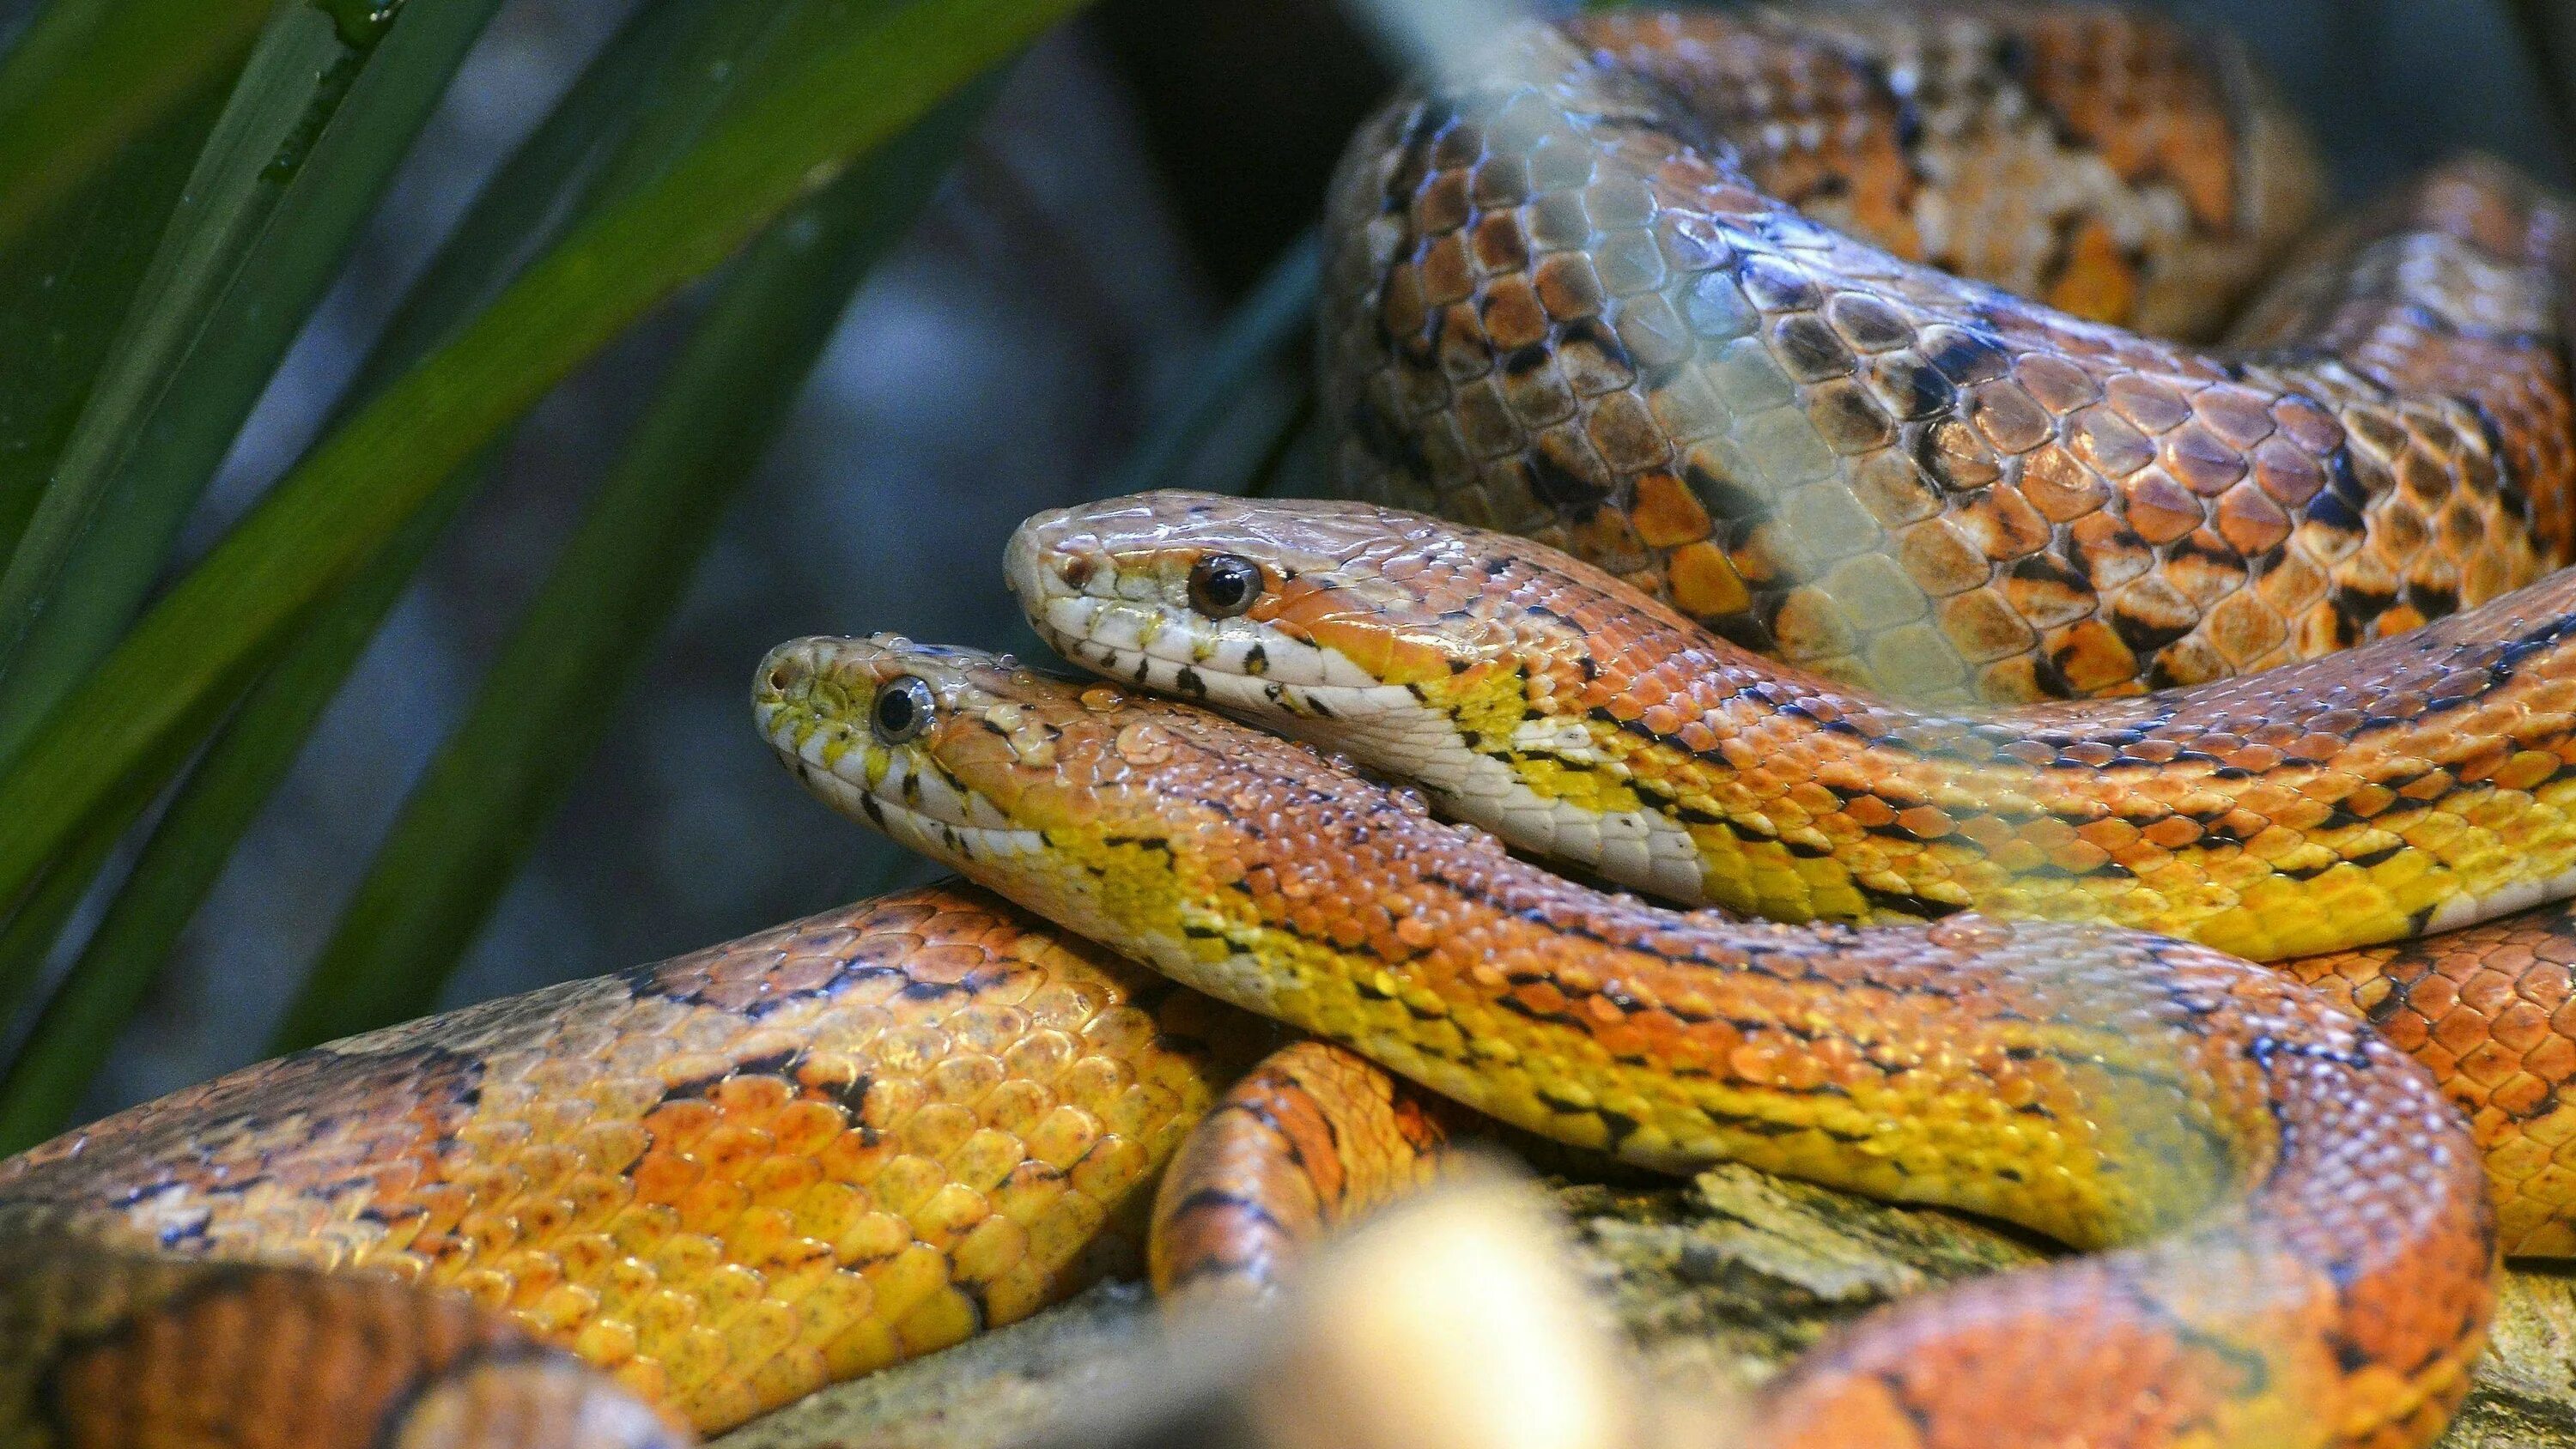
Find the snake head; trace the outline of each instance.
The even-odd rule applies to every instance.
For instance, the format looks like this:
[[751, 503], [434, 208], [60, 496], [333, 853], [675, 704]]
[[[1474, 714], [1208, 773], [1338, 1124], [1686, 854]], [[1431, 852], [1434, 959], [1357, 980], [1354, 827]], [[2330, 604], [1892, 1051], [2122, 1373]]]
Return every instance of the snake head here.
[[1078, 690], [1020, 667], [1012, 657], [916, 643], [896, 634], [859, 638], [813, 637], [784, 643], [765, 657], [754, 687], [754, 711], [763, 733], [798, 777], [839, 811], [952, 863], [1008, 849], [1028, 833], [1077, 823], [1077, 814], [1060, 808], [1065, 792], [1054, 789], [1066, 760], [1058, 718], [1077, 725], [1085, 715]]
[[1269, 762], [1268, 778], [1307, 791], [1330, 771], [1310, 750], [1184, 706], [1036, 673], [1003, 656], [877, 637], [798, 639], [770, 651], [755, 680], [753, 704], [759, 726], [784, 763], [832, 807], [1028, 906], [1105, 941], [1147, 951], [1170, 924], [1140, 916], [1164, 908], [1177, 892], [1176, 874], [1209, 869], [1204, 856], [1232, 810], [1274, 808], [1248, 798], [1241, 772]]
[[1497, 667], [1512, 640], [1490, 617], [1463, 609], [1484, 580], [1471, 557], [1484, 535], [1367, 504], [1322, 501], [1270, 502], [1166, 491], [1039, 514], [1018, 528], [1006, 553], [1005, 576], [1034, 627], [1067, 657], [1115, 678], [1293, 729], [1300, 718], [1349, 718], [1412, 704], [1410, 692]]

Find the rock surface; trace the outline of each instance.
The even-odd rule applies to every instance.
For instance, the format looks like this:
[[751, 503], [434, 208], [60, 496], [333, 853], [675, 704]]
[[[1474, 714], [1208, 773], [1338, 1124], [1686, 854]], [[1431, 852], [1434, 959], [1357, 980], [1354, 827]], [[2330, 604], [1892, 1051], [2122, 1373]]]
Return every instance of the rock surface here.
[[[1947, 1213], [1891, 1207], [1733, 1167], [1720, 1167], [1687, 1184], [1643, 1187], [1558, 1182], [1552, 1189], [1582, 1263], [1656, 1376], [1668, 1383], [1750, 1385], [1809, 1346], [1838, 1322], [1943, 1282], [2038, 1260], [2047, 1250], [2036, 1241]], [[717, 1441], [725, 1449], [995, 1449], [1041, 1430], [1066, 1408], [1154, 1362], [1159, 1321], [1148, 1295], [1133, 1285], [1104, 1285], [1029, 1321], [936, 1356], [825, 1392]], [[2491, 1351], [2443, 1449], [2576, 1449], [2576, 1280], [2551, 1273], [2509, 1273]]]

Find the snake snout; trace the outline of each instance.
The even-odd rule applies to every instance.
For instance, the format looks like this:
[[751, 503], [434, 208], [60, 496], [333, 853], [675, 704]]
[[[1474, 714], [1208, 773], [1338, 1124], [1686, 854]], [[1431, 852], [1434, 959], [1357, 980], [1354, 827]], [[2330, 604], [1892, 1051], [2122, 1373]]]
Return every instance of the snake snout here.
[[809, 641], [800, 639], [775, 647], [763, 658], [755, 676], [754, 698], [757, 704], [776, 702], [810, 679], [814, 670]]
[[1056, 509], [1032, 516], [1015, 530], [1005, 550], [1004, 569], [1006, 585], [1025, 607], [1035, 607], [1047, 598], [1081, 595], [1107, 559], [1096, 540], [1083, 529], [1075, 509]]

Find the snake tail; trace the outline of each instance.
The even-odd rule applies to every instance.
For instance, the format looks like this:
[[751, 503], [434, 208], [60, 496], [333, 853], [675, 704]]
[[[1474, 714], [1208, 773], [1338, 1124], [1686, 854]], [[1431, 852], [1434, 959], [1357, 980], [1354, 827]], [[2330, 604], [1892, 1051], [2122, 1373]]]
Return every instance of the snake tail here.
[[779, 756], [824, 799], [1025, 906], [1217, 997], [1354, 1049], [1405, 1077], [1514, 1126], [1670, 1171], [1725, 1158], [1873, 1195], [1985, 1212], [2094, 1253], [1897, 1307], [1794, 1366], [1771, 1396], [1757, 1441], [1767, 1445], [2421, 1445], [2436, 1434], [2462, 1391], [2491, 1309], [2497, 1246], [2485, 1183], [2467, 1130], [2424, 1070], [2349, 1015], [2279, 974], [2199, 946], [2116, 929], [1962, 918], [1872, 929], [1739, 923], [1602, 894], [1515, 859], [1489, 837], [1435, 821], [1416, 798], [1366, 782], [1307, 749], [1182, 706], [1046, 679], [988, 656], [880, 639], [796, 641], [771, 653], [755, 687], [755, 708]]
[[1444, 1166], [1451, 1129], [1442, 1103], [1343, 1048], [1311, 1040], [1284, 1047], [1227, 1090], [1167, 1168], [1157, 1195], [1149, 1252], [1150, 1279], [1157, 1293], [1174, 1303], [1206, 1294], [1259, 1295], [1273, 1292], [1324, 1236], [1429, 1184]]

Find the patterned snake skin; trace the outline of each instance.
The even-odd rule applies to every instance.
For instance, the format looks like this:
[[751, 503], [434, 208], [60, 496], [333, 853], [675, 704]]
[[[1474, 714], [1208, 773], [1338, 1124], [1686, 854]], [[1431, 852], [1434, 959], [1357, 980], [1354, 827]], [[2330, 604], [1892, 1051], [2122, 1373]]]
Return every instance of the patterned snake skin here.
[[[1958, 911], [2120, 922], [2270, 958], [2379, 1022], [2471, 1112], [2497, 1192], [2509, 1252], [2576, 1254], [2576, 1103], [2560, 1096], [2576, 1073], [2576, 909], [2565, 904], [2396, 946], [2350, 948], [2565, 893], [2576, 849], [2563, 814], [2576, 799], [2576, 644], [2559, 639], [2576, 597], [2572, 573], [2405, 636], [2255, 677], [2155, 695], [1951, 717], [1899, 709], [1742, 651], [1596, 570], [1527, 542], [1362, 504], [1239, 500], [1174, 492], [1038, 515], [1014, 536], [1006, 569], [1033, 625], [1071, 659], [1317, 742], [1424, 787], [1443, 808], [1529, 851], [1656, 894], [1796, 919], [1903, 920]], [[1241, 589], [1211, 613], [1206, 581], [1230, 568]]]
[[1262, 1040], [1256, 1024], [963, 888], [930, 888], [799, 922], [653, 967], [489, 1003], [259, 1066], [110, 1118], [0, 1166], [0, 1445], [150, 1444], [567, 1449], [683, 1442], [678, 1425], [721, 1430], [836, 1379], [942, 1347], [1032, 1311], [1109, 1268], [1136, 1265], [1156, 1171]]
[[2270, 970], [2204, 948], [2118, 929], [1984, 920], [1873, 928], [1742, 924], [1603, 894], [1513, 858], [1488, 836], [1437, 823], [1411, 795], [1370, 784], [1305, 748], [1186, 707], [1045, 679], [990, 657], [883, 638], [797, 640], [765, 662], [755, 706], [779, 756], [827, 801], [1072, 930], [1112, 945], [1209, 994], [1313, 1032], [1514, 1126], [1668, 1170], [1729, 1158], [1884, 1197], [1965, 1207], [2104, 1252], [1900, 1305], [1800, 1362], [1769, 1395], [1753, 1443], [1766, 1446], [2415, 1445], [2430, 1441], [2463, 1390], [2490, 1302], [2496, 1240], [2488, 1195], [2468, 1133], [2426, 1072], [2356, 1020]]
[[[2576, 542], [2559, 307], [2563, 214], [2491, 164], [2455, 165], [2306, 247], [2216, 354], [2113, 330], [2204, 337], [2305, 225], [2317, 194], [2307, 145], [2229, 49], [2117, 10], [1888, 5], [1687, 17], [1605, 16], [1519, 36], [1481, 80], [1402, 102], [1364, 134], [1336, 189], [1328, 401], [1355, 487], [1562, 542], [1743, 641], [1912, 699], [2028, 699], [2215, 679], [2393, 633], [2529, 583]], [[1306, 1238], [1437, 1170], [1443, 1110], [1337, 1046], [1300, 1043], [1238, 1079], [1269, 1033], [962, 886], [853, 907], [629, 974], [490, 1004], [235, 1073], [0, 1163], [0, 1444], [562, 1448], [671, 1444], [1022, 1313], [1135, 1256], [1147, 1189], [1168, 1160], [1151, 1254], [1158, 1282], [1195, 1292], [1262, 1283]], [[2294, 988], [2201, 949], [2096, 929], [1950, 921], [1871, 935], [1730, 926], [1599, 896], [1522, 867], [1309, 758], [1185, 713], [883, 650], [938, 686], [942, 742], [876, 751], [910, 773], [845, 781], [882, 670], [840, 676], [787, 749], [841, 802], [1210, 991], [1352, 1043], [1510, 1121], [1670, 1167], [1723, 1154], [1892, 1196], [1967, 1205], [2112, 1253], [1897, 1311], [1810, 1360], [1768, 1405], [1767, 1443], [1906, 1445], [2085, 1429], [2105, 1442], [2412, 1445], [2438, 1431], [2481, 1335], [2495, 1240], [2471, 1145], [2421, 1071]], [[2514, 1247], [2575, 1251], [2576, 1115], [2556, 1094], [2576, 1069], [2565, 916], [2534, 915], [2289, 967], [2377, 1023], [2466, 1105]], [[1079, 807], [1034, 850], [1016, 821], [1071, 801], [1135, 810], [1130, 833]], [[2458, 898], [2393, 881], [2376, 910], [2409, 913]], [[1798, 856], [1810, 913], [1835, 914], [1832, 884]], [[2050, 1404], [2052, 1422], [1996, 1423], [1992, 1404]], [[1903, 901], [1956, 904], [1908, 876]]]
[[[2576, 886], [2576, 573], [2388, 641], [2249, 678], [2137, 697], [1958, 715], [1906, 709], [1747, 654], [1607, 576], [1530, 542], [1359, 504], [1258, 503], [1167, 493], [1036, 517], [1013, 539], [1007, 572], [1036, 625], [1074, 659], [1309, 735], [1433, 789], [1452, 810], [1526, 847], [1686, 904], [1712, 903], [1774, 919], [1923, 920], [1970, 908], [2022, 917], [2098, 920], [2179, 934], [2258, 960], [2360, 945], [2488, 919]], [[1194, 571], [1224, 559], [1245, 566], [1243, 609], [1221, 618], [1199, 606]]]
[[1899, 3], [1678, 17], [1617, 14], [1523, 32], [1465, 78], [1401, 100], [1359, 134], [1332, 193], [1324, 336], [1326, 405], [1344, 481], [1367, 497], [1542, 538], [1650, 589], [1740, 644], [1909, 701], [2030, 700], [2199, 682], [2328, 652], [2505, 594], [2565, 560], [2576, 532], [2562, 290], [2570, 256], [2567, 213], [2491, 162], [2467, 161], [2435, 173], [2307, 248], [2218, 352], [2142, 337], [1936, 270], [1932, 263], [2115, 321], [2188, 331], [2296, 230], [2310, 201], [2305, 146], [2224, 46], [2142, 15], [2088, 5], [1919, 7]]

